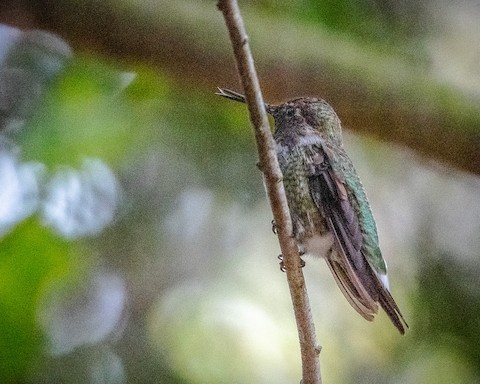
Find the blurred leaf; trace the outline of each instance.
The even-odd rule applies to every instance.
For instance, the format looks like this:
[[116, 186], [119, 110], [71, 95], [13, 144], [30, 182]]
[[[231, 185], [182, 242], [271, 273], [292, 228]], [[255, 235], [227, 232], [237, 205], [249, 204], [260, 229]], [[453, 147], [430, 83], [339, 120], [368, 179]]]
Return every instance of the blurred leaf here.
[[24, 377], [26, 369], [38, 355], [42, 346], [43, 338], [36, 323], [36, 309], [43, 287], [51, 281], [64, 277], [73, 272], [72, 268], [75, 263], [70, 257], [76, 253], [76, 249], [63, 240], [53, 235], [35, 220], [31, 219], [24, 222], [8, 235], [2, 239], [2, 250], [0, 258], [0, 359], [2, 366], [0, 373], [0, 382], [11, 382], [16, 379]]
[[69, 45], [62, 39], [54, 34], [39, 30], [23, 30], [0, 24], [0, 130], [11, 131], [21, 127], [25, 119], [29, 117], [38, 105], [42, 94], [51, 83], [65, 67], [72, 55]]
[[[85, 58], [77, 58], [51, 89], [44, 102], [26, 128], [22, 141], [26, 157], [42, 161], [48, 165], [65, 164], [77, 164], [85, 157], [99, 157], [108, 162], [117, 163], [134, 148], [147, 140], [149, 131], [143, 126], [151, 124], [152, 116], [136, 109], [137, 98], [146, 99], [139, 91], [150, 90], [150, 98], [161, 94], [165, 86], [160, 81], [156, 81], [151, 85], [147, 85], [151, 78], [140, 79], [140, 84], [135, 84], [135, 74], [127, 72], [119, 72], [100, 62]], [[126, 97], [125, 90], [133, 80], [133, 93]]]
[[478, 375], [480, 375], [480, 284], [478, 278], [478, 271], [474, 268], [465, 268], [452, 257], [443, 256], [439, 258], [427, 258], [422, 262], [419, 274], [419, 290], [416, 305], [418, 323], [413, 327], [418, 338], [431, 344], [455, 350], [476, 369]]

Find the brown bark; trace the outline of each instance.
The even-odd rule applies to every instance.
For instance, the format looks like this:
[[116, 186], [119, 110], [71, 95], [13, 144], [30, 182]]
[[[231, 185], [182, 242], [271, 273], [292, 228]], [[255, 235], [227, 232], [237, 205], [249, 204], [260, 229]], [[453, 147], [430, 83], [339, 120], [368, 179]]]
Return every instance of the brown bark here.
[[245, 91], [245, 97], [254, 131], [262, 170], [264, 174], [264, 180], [276, 227], [291, 296], [299, 338], [302, 366], [302, 384], [321, 384], [319, 355], [320, 349], [317, 345], [315, 329], [310, 306], [297, 245], [292, 233], [292, 224], [282, 180], [282, 175], [277, 159], [275, 143], [271, 132], [259, 83], [242, 17], [236, 0], [219, 0], [218, 6], [224, 17], [228, 30], [242, 85]]

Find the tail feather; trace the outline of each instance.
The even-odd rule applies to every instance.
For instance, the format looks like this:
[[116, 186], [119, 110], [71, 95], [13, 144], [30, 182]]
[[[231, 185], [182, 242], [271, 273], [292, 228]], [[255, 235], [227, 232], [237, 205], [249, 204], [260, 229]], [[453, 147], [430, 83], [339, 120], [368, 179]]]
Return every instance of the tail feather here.
[[374, 315], [378, 312], [378, 306], [368, 293], [363, 287], [361, 282], [357, 279], [351, 279], [343, 267], [342, 264], [332, 259], [326, 258], [326, 262], [332, 273], [338, 286], [351, 306], [363, 317], [370, 322], [374, 319]]
[[[367, 276], [358, 277], [353, 271], [348, 272], [349, 268], [345, 268], [341, 262], [329, 258], [325, 258], [327, 264], [339, 288], [352, 307], [366, 320], [371, 321], [378, 312], [378, 307], [377, 302], [381, 306], [393, 324], [403, 336], [405, 333], [405, 329], [408, 325], [404, 318], [400, 309], [390, 293], [373, 271]], [[368, 292], [365, 287], [372, 286], [373, 283], [374, 288], [374, 292]], [[365, 279], [369, 280], [369, 284], [365, 284]]]
[[388, 290], [384, 287], [380, 280], [374, 275], [374, 279], [376, 283], [377, 291], [379, 293], [378, 302], [399, 332], [403, 335], [405, 334], [405, 327], [408, 328], [408, 325], [403, 316], [398, 306]]
[[383, 284], [377, 275], [369, 268], [370, 273], [358, 275], [348, 263], [344, 264], [341, 259], [337, 260], [331, 257], [325, 259], [339, 288], [352, 307], [363, 317], [367, 320], [372, 321], [378, 312], [378, 302], [393, 324], [403, 336], [405, 330], [408, 326], [398, 306], [388, 290]]

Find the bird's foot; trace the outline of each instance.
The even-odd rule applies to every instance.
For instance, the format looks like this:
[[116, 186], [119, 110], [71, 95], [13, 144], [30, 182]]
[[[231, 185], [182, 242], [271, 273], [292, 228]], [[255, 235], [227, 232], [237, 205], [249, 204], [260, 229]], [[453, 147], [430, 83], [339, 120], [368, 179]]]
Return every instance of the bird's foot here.
[[281, 272], [286, 272], [286, 268], [283, 260], [283, 255], [281, 254], [277, 256], [277, 259], [281, 261], [280, 262], [279, 264]]
[[270, 228], [272, 228], [272, 232], [276, 235], [277, 233], [277, 227], [274, 219], [273, 221], [272, 219], [271, 223], [272, 227]]
[[[281, 254], [277, 256], [278, 260], [280, 260], [279, 266], [280, 264], [280, 269], [283, 273], [284, 272], [286, 271], [286, 267], [283, 260], [283, 255]], [[304, 260], [300, 257], [300, 268], [306, 267], [305, 266], [306, 264]], [[303, 252], [301, 252], [300, 255], [301, 256], [305, 253]]]

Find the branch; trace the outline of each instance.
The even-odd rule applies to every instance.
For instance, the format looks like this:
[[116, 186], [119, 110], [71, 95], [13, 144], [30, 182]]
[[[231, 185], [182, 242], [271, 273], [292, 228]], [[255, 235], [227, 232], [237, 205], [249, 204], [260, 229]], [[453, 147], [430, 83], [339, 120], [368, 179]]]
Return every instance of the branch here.
[[218, 7], [223, 14], [229, 33], [234, 52], [238, 70], [244, 90], [251, 121], [254, 127], [261, 168], [264, 174], [265, 184], [277, 230], [295, 315], [300, 343], [302, 366], [302, 383], [307, 384], [321, 383], [319, 356], [320, 349], [317, 345], [314, 324], [312, 319], [308, 296], [302, 271], [296, 242], [292, 235], [292, 224], [282, 180], [282, 174], [277, 160], [275, 143], [272, 136], [259, 84], [242, 18], [236, 0], [219, 0]]

